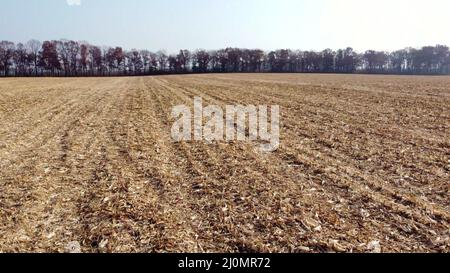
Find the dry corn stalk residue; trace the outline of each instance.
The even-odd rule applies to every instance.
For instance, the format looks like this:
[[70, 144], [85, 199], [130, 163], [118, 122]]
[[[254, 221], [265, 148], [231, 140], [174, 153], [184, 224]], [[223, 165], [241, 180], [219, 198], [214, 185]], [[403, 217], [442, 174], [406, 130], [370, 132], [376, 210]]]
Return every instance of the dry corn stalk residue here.
[[[450, 77], [264, 74], [216, 74], [211, 75], [105, 78], [0, 79], [0, 252], [348, 252], [450, 252]], [[171, 140], [172, 106], [189, 105], [197, 95], [210, 105], [280, 105], [280, 147], [272, 153], [260, 153], [252, 142], [175, 142]]]

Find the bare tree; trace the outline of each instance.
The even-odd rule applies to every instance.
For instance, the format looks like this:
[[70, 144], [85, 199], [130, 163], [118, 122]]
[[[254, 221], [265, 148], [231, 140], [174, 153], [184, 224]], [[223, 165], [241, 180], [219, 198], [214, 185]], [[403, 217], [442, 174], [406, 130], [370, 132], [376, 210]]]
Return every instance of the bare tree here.
[[160, 71], [164, 72], [164, 70], [165, 72], [167, 67], [168, 61], [168, 57], [165, 51], [161, 50], [156, 53], [157, 55], [157, 59], [159, 66]]
[[131, 65], [131, 69], [133, 72], [134, 73], [138, 73], [142, 72], [143, 64], [142, 57], [139, 51], [137, 50], [133, 50], [126, 56], [129, 56], [129, 61]]
[[31, 40], [27, 42], [26, 46], [29, 56], [32, 61], [34, 72], [36, 76], [38, 73], [38, 58], [39, 52], [42, 46], [42, 44], [40, 41], [36, 40]]
[[103, 71], [103, 57], [102, 52], [100, 48], [96, 46], [91, 46], [89, 50], [92, 60], [92, 66], [94, 70], [99, 71]]
[[147, 50], [142, 50], [141, 49], [140, 54], [142, 58], [142, 60], [143, 72], [146, 73], [148, 71], [150, 71], [150, 64], [151, 60], [150, 56], [151, 52]]
[[187, 71], [188, 69], [188, 65], [191, 60], [191, 55], [190, 51], [185, 49], [186, 50], [180, 50], [179, 55], [178, 53], [177, 58], [181, 67], [181, 68], [183, 71]]
[[29, 67], [30, 60], [29, 56], [25, 47], [22, 43], [18, 43], [20, 44], [17, 44], [13, 55], [13, 62], [15, 66], [15, 75], [25, 75]]
[[0, 44], [0, 68], [2, 69], [5, 76], [9, 75], [9, 68], [11, 67], [12, 63], [12, 58], [14, 54], [15, 46], [13, 42], [5, 41], [1, 41]]
[[390, 56], [389, 56], [393, 71], [397, 73], [400, 73], [406, 69], [407, 65], [407, 60], [408, 52], [405, 50], [398, 50], [396, 51], [391, 53]]
[[84, 44], [81, 44], [80, 49], [80, 62], [81, 70], [83, 73], [87, 71], [88, 67], [89, 55], [89, 50], [88, 45]]
[[56, 71], [62, 70], [61, 69], [61, 64], [58, 55], [57, 46], [57, 42], [55, 41], [45, 41], [42, 45], [42, 49], [40, 52], [39, 59], [39, 63], [45, 70], [50, 71], [52, 75], [55, 75]]
[[203, 50], [197, 50], [193, 55], [193, 70], [197, 72], [207, 72], [210, 59], [210, 55], [207, 51]]

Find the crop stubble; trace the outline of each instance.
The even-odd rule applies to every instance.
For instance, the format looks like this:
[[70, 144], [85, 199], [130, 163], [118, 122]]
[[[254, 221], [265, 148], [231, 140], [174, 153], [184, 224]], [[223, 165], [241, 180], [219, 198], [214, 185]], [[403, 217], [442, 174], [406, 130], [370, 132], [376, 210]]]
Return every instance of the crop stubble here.
[[[216, 74], [204, 75], [118, 78], [54, 79], [0, 79], [0, 251], [65, 252], [69, 242], [78, 242], [83, 252], [276, 252], [379, 251], [377, 241], [384, 252], [409, 251], [450, 251], [450, 233], [450, 77], [413, 77], [338, 75], [252, 74]], [[254, 143], [232, 143], [172, 142], [170, 135], [172, 105], [192, 104], [194, 96], [202, 96], [205, 105], [248, 104], [281, 105], [281, 146], [276, 152], [268, 154], [259, 153]]]

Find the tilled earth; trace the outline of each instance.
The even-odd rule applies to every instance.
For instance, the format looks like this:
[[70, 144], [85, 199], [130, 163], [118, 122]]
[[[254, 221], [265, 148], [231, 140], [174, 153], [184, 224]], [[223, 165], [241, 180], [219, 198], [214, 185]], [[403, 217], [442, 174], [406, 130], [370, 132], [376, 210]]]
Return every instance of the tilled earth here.
[[[0, 252], [63, 252], [80, 250], [86, 252], [450, 252], [450, 77], [416, 77], [272, 74], [215, 74], [205, 75], [117, 78], [0, 79]], [[205, 105], [249, 104], [281, 105], [281, 146], [275, 153], [262, 153], [248, 142], [218, 143], [190, 142], [174, 143], [170, 136], [173, 120], [171, 116], [172, 106], [183, 104], [192, 105], [194, 96], [201, 96]]]

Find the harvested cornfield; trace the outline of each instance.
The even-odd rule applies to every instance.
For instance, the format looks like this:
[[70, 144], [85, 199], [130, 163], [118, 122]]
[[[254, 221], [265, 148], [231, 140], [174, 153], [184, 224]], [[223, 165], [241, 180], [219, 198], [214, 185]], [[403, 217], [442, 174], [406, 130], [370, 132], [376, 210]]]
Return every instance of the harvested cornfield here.
[[[372, 252], [450, 252], [450, 77], [268, 74], [212, 74], [196, 75], [120, 78], [80, 78], [0, 79], [0, 252], [6, 252]], [[279, 105], [281, 110], [281, 146], [273, 153], [260, 153], [252, 142], [173, 142], [171, 136], [172, 106], [183, 104], [191, 105], [194, 96], [201, 96], [205, 104]]]

